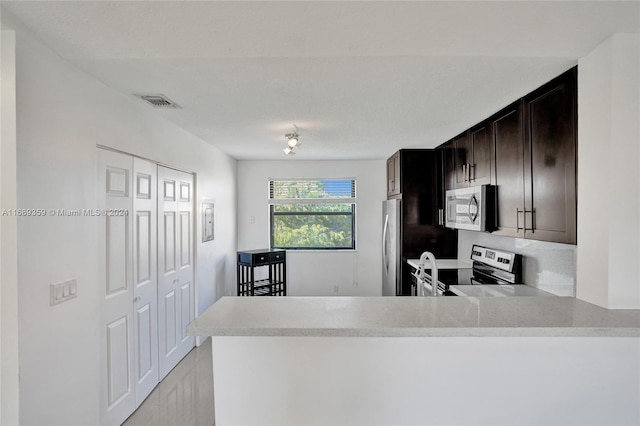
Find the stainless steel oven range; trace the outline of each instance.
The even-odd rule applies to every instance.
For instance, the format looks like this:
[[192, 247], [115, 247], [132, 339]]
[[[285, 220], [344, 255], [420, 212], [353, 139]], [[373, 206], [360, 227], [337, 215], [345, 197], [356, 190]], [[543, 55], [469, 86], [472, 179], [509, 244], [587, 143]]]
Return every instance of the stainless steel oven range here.
[[[520, 284], [523, 282], [522, 277], [522, 256], [518, 254], [489, 248], [477, 245], [473, 245], [471, 252], [472, 267], [459, 269], [438, 269], [438, 295], [451, 296], [457, 295], [449, 289], [451, 285], [475, 285], [498, 284]], [[431, 287], [431, 277], [430, 270], [427, 269], [422, 276], [426, 283], [428, 288]]]

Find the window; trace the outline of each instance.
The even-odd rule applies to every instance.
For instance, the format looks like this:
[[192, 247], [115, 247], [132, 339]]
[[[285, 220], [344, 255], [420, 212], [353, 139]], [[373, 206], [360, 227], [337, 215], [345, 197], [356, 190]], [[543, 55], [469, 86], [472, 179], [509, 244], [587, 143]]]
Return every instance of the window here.
[[351, 179], [271, 179], [269, 185], [271, 248], [296, 249], [324, 249], [328, 250], [355, 249], [355, 180]]

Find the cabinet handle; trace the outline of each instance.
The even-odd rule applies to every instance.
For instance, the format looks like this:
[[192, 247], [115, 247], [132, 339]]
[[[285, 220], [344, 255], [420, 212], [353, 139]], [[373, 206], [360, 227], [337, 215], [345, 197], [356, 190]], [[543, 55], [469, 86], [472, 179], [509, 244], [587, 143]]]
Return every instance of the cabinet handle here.
[[[475, 180], [475, 169], [476, 165], [474, 164], [469, 164], [468, 167], [469, 180], [470, 182]], [[472, 173], [471, 171], [473, 168], [473, 179], [472, 177]]]
[[[524, 230], [534, 232], [536, 227], [535, 224], [535, 208], [531, 210], [524, 210], [525, 216], [525, 226]], [[531, 213], [531, 228], [526, 228], [526, 215], [527, 213]]]
[[[534, 232], [535, 228], [535, 209], [529, 210], [524, 210], [516, 209], [517, 214], [516, 217], [516, 230], [519, 231], [519, 230], [530, 231]], [[532, 226], [531, 228], [527, 228], [526, 223], [526, 215], [527, 213], [531, 213], [531, 222]], [[523, 227], [519, 227], [519, 215], [523, 213]]]
[[462, 170], [464, 178], [464, 182], [467, 182], [467, 166], [465, 163], [462, 167]]
[[532, 233], [537, 228], [536, 223], [536, 212], [535, 208], [531, 210], [532, 216]]
[[523, 218], [524, 216], [524, 210], [521, 210], [517, 208], [516, 211], [516, 231], [523, 230], [525, 229], [523, 227], [522, 229], [519, 225], [519, 217], [520, 213], [523, 213]]

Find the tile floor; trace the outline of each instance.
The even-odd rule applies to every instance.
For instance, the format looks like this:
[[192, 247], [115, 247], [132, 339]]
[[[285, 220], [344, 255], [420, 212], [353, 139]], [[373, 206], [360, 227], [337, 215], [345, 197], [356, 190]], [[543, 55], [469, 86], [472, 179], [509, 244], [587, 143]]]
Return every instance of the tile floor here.
[[198, 347], [193, 349], [158, 385], [140, 406], [121, 426], [210, 426], [214, 425], [213, 388], [211, 348], [211, 338]]

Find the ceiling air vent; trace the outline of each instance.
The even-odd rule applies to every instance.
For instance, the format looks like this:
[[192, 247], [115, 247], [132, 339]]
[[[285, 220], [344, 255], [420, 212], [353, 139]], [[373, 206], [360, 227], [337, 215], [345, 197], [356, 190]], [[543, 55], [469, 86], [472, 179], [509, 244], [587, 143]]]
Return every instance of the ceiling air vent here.
[[169, 99], [163, 95], [160, 94], [156, 95], [135, 95], [145, 101], [151, 105], [156, 108], [181, 108], [180, 106]]

